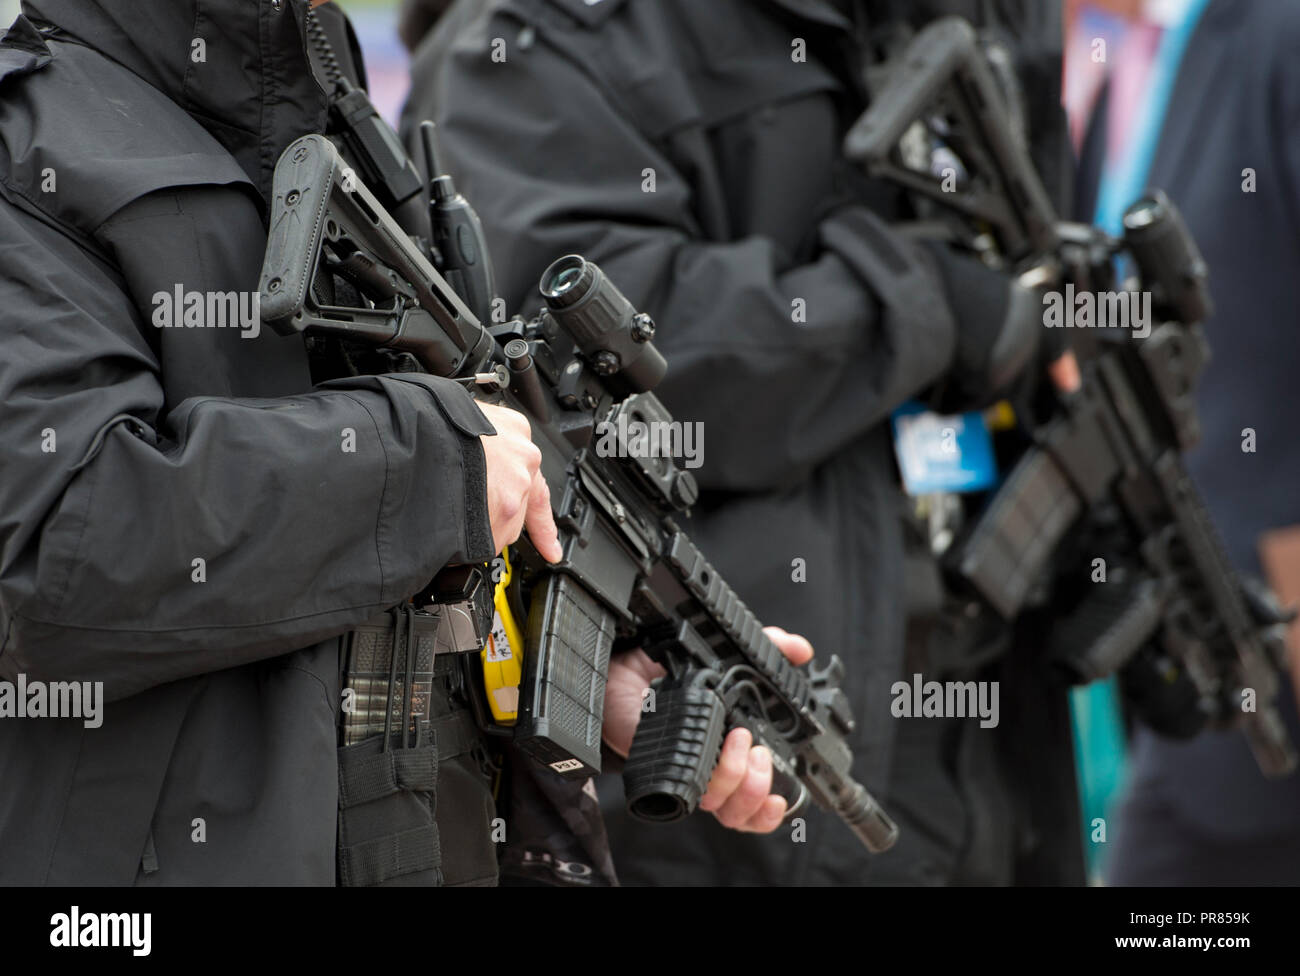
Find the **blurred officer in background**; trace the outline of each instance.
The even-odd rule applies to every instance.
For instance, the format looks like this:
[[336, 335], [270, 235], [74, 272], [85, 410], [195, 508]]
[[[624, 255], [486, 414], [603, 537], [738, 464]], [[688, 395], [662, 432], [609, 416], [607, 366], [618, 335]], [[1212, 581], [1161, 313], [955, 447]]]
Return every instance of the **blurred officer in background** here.
[[[1236, 566], [1265, 575], [1285, 604], [1300, 602], [1300, 450], [1300, 399], [1293, 393], [1300, 348], [1294, 291], [1300, 259], [1300, 94], [1300, 6], [1252, 0], [1184, 0], [1109, 2], [1074, 5], [1079, 90], [1086, 93], [1086, 67], [1098, 65], [1105, 75], [1082, 154], [1079, 214], [1103, 223], [1114, 216], [1106, 206], [1113, 185], [1135, 171], [1134, 184], [1163, 187], [1180, 209], [1208, 265], [1215, 315], [1205, 324], [1213, 355], [1196, 394], [1203, 436], [1186, 461]], [[1262, 776], [1240, 731], [1206, 732], [1185, 743], [1162, 738], [1138, 725], [1132, 731], [1128, 787], [1113, 834], [1106, 879], [1120, 885], [1293, 884], [1300, 880], [1300, 774], [1271, 782]], [[1125, 24], [1101, 62], [1089, 56], [1107, 23], [1085, 7], [1118, 15]], [[1300, 737], [1295, 698], [1284, 689], [1278, 703], [1295, 739]], [[1298, 678], [1295, 627], [1291, 628], [1292, 678]]]
[[[855, 776], [883, 794], [902, 831], [897, 849], [872, 861], [834, 822], [809, 812], [807, 822], [763, 839], [728, 836], [703, 817], [677, 830], [646, 828], [625, 819], [613, 779], [602, 785], [620, 879], [634, 883], [829, 883], [1011, 881], [1015, 857], [1044, 849], [1045, 838], [1006, 809], [991, 735], [962, 746], [949, 741], [947, 720], [899, 721], [890, 716], [890, 686], [904, 674], [901, 502], [887, 418], [902, 400], [939, 386], [953, 396], [990, 394], [994, 375], [1012, 375], [1032, 358], [1041, 328], [1038, 305], [1027, 317], [1009, 278], [916, 245], [888, 224], [898, 210], [897, 193], [863, 178], [840, 155], [842, 136], [868, 103], [862, 68], [876, 61], [904, 10], [918, 22], [949, 11], [986, 23], [986, 3], [900, 5], [842, 0], [469, 0], [454, 4], [416, 49], [406, 132], [423, 117], [437, 121], [448, 166], [483, 218], [497, 264], [499, 288], [511, 311], [531, 300], [537, 274], [554, 256], [577, 250], [598, 261], [635, 304], [654, 315], [670, 372], [657, 392], [680, 421], [702, 421], [708, 438], [691, 532], [745, 600], [766, 617], [792, 621], [817, 644], [845, 657], [857, 723]], [[1034, 97], [1059, 117], [1059, 17], [1013, 3]], [[413, 43], [444, 5], [408, 0], [406, 38]], [[961, 765], [980, 752], [967, 771], [998, 795], [994, 806], [972, 799]]]

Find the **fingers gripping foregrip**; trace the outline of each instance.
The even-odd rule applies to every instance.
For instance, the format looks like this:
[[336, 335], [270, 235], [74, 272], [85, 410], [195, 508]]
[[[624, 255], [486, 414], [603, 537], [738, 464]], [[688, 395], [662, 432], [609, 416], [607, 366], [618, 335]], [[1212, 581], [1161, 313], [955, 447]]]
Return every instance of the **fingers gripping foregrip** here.
[[[723, 701], [706, 681], [714, 673], [700, 670], [685, 684], [661, 683], [647, 702], [648, 706], [640, 721], [624, 769], [624, 785], [629, 812], [642, 820], [671, 823], [695, 811], [718, 763], [728, 724]], [[772, 793], [785, 797], [788, 816], [800, 811], [809, 799], [806, 789], [790, 772], [783, 770], [774, 750]]]
[[[696, 810], [718, 762], [728, 726], [724, 703], [708, 682], [714, 673], [700, 670], [684, 683], [661, 682], [640, 722], [624, 768], [624, 788], [629, 812], [639, 819], [655, 822], [677, 822]], [[838, 779], [836, 795], [827, 797], [830, 806], [871, 852], [888, 850], [897, 838], [897, 827], [865, 788], [848, 778]], [[796, 775], [789, 758], [776, 744], [756, 735], [756, 743], [769, 746], [773, 754], [772, 792], [787, 800], [787, 819], [803, 811], [811, 793]]]
[[624, 769], [624, 786], [629, 812], [640, 819], [661, 822], [680, 820], [695, 810], [707, 786], [718, 760], [726, 731], [724, 703], [705, 682], [708, 672], [701, 671], [687, 684], [660, 682], [647, 699]]

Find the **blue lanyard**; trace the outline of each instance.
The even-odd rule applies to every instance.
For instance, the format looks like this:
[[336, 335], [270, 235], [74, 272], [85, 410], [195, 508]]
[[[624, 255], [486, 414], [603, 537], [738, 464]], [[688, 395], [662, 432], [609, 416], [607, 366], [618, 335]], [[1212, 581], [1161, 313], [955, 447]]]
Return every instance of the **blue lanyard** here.
[[1134, 131], [1127, 133], [1123, 150], [1110, 159], [1101, 176], [1093, 223], [1115, 236], [1122, 232], [1122, 216], [1126, 208], [1144, 194], [1171, 97], [1185, 50], [1209, 0], [1192, 0], [1178, 23], [1165, 31], [1158, 46], [1142, 102], [1134, 118]]

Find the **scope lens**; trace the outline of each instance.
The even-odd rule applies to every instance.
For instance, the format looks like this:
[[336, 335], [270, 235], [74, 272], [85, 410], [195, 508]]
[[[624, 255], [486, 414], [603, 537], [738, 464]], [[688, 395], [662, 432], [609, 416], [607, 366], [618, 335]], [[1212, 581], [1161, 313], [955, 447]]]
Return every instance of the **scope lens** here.
[[574, 267], [561, 270], [551, 281], [549, 289], [552, 293], [557, 294], [565, 292], [577, 282], [581, 276], [581, 269]]
[[1129, 229], [1138, 230], [1151, 225], [1159, 219], [1163, 210], [1162, 201], [1156, 197], [1147, 196], [1140, 199], [1130, 206], [1123, 216], [1123, 225]]
[[539, 287], [542, 295], [553, 309], [566, 308], [581, 303], [590, 291], [599, 273], [595, 267], [579, 255], [571, 254], [558, 259], [546, 269], [541, 278]]
[[577, 286], [584, 276], [586, 269], [586, 261], [578, 255], [569, 255], [554, 262], [543, 277], [541, 289], [545, 297], [558, 297], [565, 294]]

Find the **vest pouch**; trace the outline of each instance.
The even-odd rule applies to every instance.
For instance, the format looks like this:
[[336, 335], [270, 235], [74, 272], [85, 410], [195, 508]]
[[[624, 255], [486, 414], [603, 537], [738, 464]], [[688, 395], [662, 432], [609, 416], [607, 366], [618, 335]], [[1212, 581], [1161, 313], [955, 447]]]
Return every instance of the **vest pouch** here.
[[494, 804], [489, 776], [483, 770], [483, 737], [469, 709], [453, 690], [461, 685], [462, 654], [438, 652], [438, 621], [402, 608], [363, 624], [344, 639], [342, 686], [352, 693], [342, 715], [342, 743], [339, 749], [338, 883], [345, 886], [388, 886], [496, 883], [496, 860], [491, 835]]

